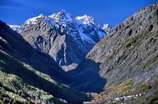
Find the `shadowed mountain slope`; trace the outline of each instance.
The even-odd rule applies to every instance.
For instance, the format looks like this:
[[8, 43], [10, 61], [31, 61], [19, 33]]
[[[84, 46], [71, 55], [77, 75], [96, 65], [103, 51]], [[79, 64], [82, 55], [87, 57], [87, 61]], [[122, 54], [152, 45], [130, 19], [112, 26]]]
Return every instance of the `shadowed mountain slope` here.
[[58, 66], [49, 56], [42, 53], [38, 52], [31, 47], [21, 36], [12, 30], [4, 23], [0, 21], [0, 77], [1, 75], [0, 82], [0, 102], [7, 103], [11, 102], [12, 103], [44, 103], [53, 104], [51, 103], [60, 104], [70, 103], [73, 104], [81, 104], [84, 100], [88, 99], [86, 95], [68, 87], [68, 86], [58, 83], [58, 79], [60, 82], [64, 77], [61, 70]]

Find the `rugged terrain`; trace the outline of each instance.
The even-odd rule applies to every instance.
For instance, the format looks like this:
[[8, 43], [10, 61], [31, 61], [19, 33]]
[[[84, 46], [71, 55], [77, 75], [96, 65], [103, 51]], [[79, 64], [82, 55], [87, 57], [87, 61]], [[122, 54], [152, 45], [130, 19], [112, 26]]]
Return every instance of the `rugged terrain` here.
[[[92, 18], [88, 16], [78, 17], [74, 18], [62, 11], [50, 16], [45, 16], [41, 15], [37, 17], [28, 20], [21, 26], [10, 26], [14, 29], [21, 34], [18, 34], [2, 22], [0, 22], [0, 97], [0, 102], [9, 103], [7, 102], [20, 103], [27, 103], [66, 104], [64, 103], [73, 104], [82, 104], [83, 102], [86, 104], [158, 104], [158, 29], [158, 3], [155, 3], [140, 10], [128, 18], [123, 23], [118, 25], [111, 29], [108, 28], [107, 25], [100, 26], [96, 25]], [[88, 95], [91, 95], [94, 99], [90, 101]], [[108, 33], [103, 40], [104, 33]], [[63, 69], [69, 72], [66, 72], [61, 69]], [[82, 91], [87, 93], [89, 94], [82, 93]]]

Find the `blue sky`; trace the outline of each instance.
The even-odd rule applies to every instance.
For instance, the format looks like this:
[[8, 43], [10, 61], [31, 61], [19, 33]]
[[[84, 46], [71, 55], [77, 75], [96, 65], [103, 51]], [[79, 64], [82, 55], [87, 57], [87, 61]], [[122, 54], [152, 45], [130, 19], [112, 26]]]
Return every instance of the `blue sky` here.
[[21, 24], [28, 18], [36, 16], [40, 14], [48, 15], [58, 11], [62, 9], [66, 10], [66, 11], [75, 16], [87, 14], [87, 15], [92, 16], [100, 23], [107, 23], [113, 25], [113, 26], [120, 23], [135, 12], [141, 8], [142, 8], [157, 1], [158, 1], [158, 0], [0, 0], [0, 19], [9, 24]]

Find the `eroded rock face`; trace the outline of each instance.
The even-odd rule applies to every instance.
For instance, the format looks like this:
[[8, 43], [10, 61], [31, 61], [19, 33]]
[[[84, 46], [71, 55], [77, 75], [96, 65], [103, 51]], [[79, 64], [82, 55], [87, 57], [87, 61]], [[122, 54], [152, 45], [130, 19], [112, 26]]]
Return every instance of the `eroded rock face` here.
[[71, 16], [63, 11], [61, 11], [57, 13], [50, 16], [43, 16], [41, 15], [37, 17], [35, 17], [26, 21], [22, 27], [22, 31], [21, 33], [25, 40], [29, 42], [33, 47], [39, 51], [47, 54], [51, 56], [63, 69], [67, 71], [70, 70], [75, 69], [81, 61], [82, 60], [83, 60], [85, 56], [96, 43], [97, 42], [103, 38], [106, 33], [101, 27], [96, 24], [93, 18], [88, 16], [78, 17], [75, 18]]

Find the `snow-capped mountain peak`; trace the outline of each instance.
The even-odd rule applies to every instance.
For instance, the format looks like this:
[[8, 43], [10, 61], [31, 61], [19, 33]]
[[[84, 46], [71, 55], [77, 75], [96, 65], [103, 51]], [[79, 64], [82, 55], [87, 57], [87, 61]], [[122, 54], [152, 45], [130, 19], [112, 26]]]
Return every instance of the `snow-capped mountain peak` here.
[[[43, 52], [50, 55], [60, 66], [67, 70], [67, 68], [70, 70], [76, 68], [73, 65], [79, 64], [84, 57], [94, 45], [106, 35], [106, 33], [101, 27], [101, 25], [98, 25], [94, 18], [90, 16], [84, 15], [85, 16], [80, 16], [74, 17], [76, 16], [71, 16], [70, 14], [63, 10], [62, 10], [58, 12], [48, 16], [40, 15], [36, 17], [31, 18], [25, 21], [23, 25], [21, 27], [20, 25], [21, 29], [20, 35], [21, 33], [27, 41], [36, 49], [41, 52]], [[63, 53], [61, 55], [60, 51], [61, 52]], [[13, 26], [10, 27], [13, 28]]]
[[77, 16], [76, 19], [77, 20], [84, 24], [95, 24], [95, 19], [90, 16], [84, 15], [82, 16]]
[[10, 27], [11, 28], [15, 31], [19, 33], [21, 32], [21, 26], [17, 25], [9, 25]]
[[109, 26], [109, 24], [102, 24], [100, 28], [106, 32], [108, 34], [109, 34], [112, 28], [113, 27]]
[[39, 19], [45, 16], [42, 14], [41, 14], [37, 16], [29, 19], [25, 21], [24, 25], [25, 24], [28, 24], [26, 25], [31, 24], [36, 24], [36, 23], [38, 20]]
[[77, 16], [75, 17], [65, 11], [66, 10], [62, 10], [56, 13], [52, 13], [54, 14], [47, 16], [43, 16], [45, 15], [41, 14], [35, 17], [31, 18], [27, 20], [26, 20], [24, 24], [27, 25], [31, 24], [35, 24], [40, 20], [54, 24], [56, 23], [63, 24], [75, 23], [79, 25], [90, 25], [94, 24], [92, 25], [96, 24], [96, 22], [94, 18], [90, 16], [85, 15], [81, 16]]
[[62, 10], [60, 11], [49, 16], [49, 17], [53, 19], [57, 22], [68, 22], [73, 21], [73, 16], [72, 18], [71, 14], [68, 13], [64, 10]]
[[107, 29], [109, 26], [109, 24], [103, 24], [102, 27], [102, 29]]

